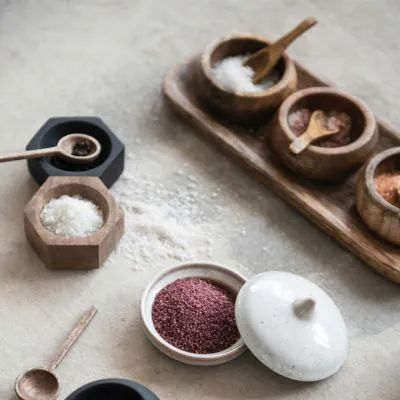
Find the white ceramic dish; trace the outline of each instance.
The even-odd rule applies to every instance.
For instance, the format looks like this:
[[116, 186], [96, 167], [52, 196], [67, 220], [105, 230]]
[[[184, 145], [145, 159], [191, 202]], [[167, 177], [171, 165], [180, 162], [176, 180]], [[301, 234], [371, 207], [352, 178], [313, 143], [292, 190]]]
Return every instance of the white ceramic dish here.
[[220, 265], [204, 262], [194, 262], [173, 266], [162, 272], [152, 280], [144, 291], [141, 301], [141, 316], [144, 329], [146, 334], [152, 343], [163, 353], [174, 359], [187, 364], [205, 366], [216, 365], [224, 363], [236, 358], [247, 349], [241, 337], [235, 344], [224, 350], [216, 353], [208, 354], [195, 354], [181, 350], [171, 345], [160, 336], [153, 325], [152, 316], [152, 308], [155, 297], [158, 292], [167, 285], [177, 279], [196, 277], [209, 279], [225, 286], [233, 292], [237, 294], [246, 281], [245, 277], [235, 271]]

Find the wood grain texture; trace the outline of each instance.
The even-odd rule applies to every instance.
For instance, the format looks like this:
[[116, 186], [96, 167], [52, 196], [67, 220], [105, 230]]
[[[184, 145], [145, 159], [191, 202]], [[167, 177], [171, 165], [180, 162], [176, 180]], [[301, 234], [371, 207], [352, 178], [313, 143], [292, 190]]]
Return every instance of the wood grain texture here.
[[[312, 87], [300, 90], [288, 97], [281, 105], [275, 115], [272, 123], [263, 128], [263, 133], [268, 143], [283, 162], [297, 174], [309, 179], [325, 181], [343, 181], [349, 174], [359, 168], [372, 154], [378, 143], [378, 132], [376, 120], [367, 106], [361, 101], [340, 90], [330, 87]], [[330, 148], [313, 145], [309, 145], [299, 154], [295, 154], [289, 149], [297, 138], [289, 126], [288, 120], [291, 113], [303, 108], [312, 110], [319, 109], [326, 112], [333, 110], [345, 113], [350, 116], [352, 123], [350, 134], [352, 141], [348, 145]]]
[[400, 147], [395, 147], [383, 151], [372, 158], [362, 169], [358, 177], [357, 184], [357, 189], [356, 204], [358, 212], [370, 229], [382, 238], [396, 245], [400, 245], [400, 209], [389, 203], [376, 191], [374, 179], [382, 173], [396, 171], [400, 171]]
[[253, 78], [253, 83], [260, 83], [273, 69], [281, 57], [286, 48], [302, 34], [314, 26], [317, 22], [316, 18], [310, 17], [301, 22], [296, 27], [268, 46], [249, 56], [247, 60], [245, 60], [244, 65], [249, 66], [255, 71]]
[[[256, 178], [268, 186], [286, 201], [295, 207], [314, 223], [384, 276], [400, 284], [400, 248], [383, 241], [372, 233], [358, 215], [355, 208], [355, 187], [356, 173], [350, 176], [341, 184], [320, 184], [311, 182], [296, 176], [281, 163], [265, 144], [264, 137], [253, 133], [247, 129], [224, 120], [211, 112], [198, 97], [193, 89], [195, 77], [194, 59], [181, 64], [169, 71], [164, 82], [164, 93], [174, 108], [201, 129], [199, 131], [239, 165], [245, 168]], [[378, 121], [380, 136], [377, 151], [398, 145], [400, 141], [396, 133], [384, 123]], [[314, 86], [329, 86], [297, 63], [298, 89]]]
[[[24, 225], [27, 238], [42, 260], [49, 269], [88, 269], [99, 268], [115, 248], [124, 231], [124, 214], [109, 191], [99, 178], [93, 177], [50, 177], [31, 199], [24, 210]], [[99, 206], [103, 213], [105, 223], [99, 231], [89, 236], [73, 238], [56, 235], [44, 228], [40, 220], [40, 213], [42, 209], [51, 199], [65, 195], [79, 195], [92, 201]]]
[[213, 78], [212, 69], [215, 64], [226, 57], [242, 55], [248, 53], [252, 53], [271, 44], [265, 37], [246, 33], [236, 33], [224, 37], [210, 43], [198, 58], [196, 64], [196, 86], [199, 94], [210, 107], [218, 112], [222, 115], [227, 115], [231, 118], [242, 123], [252, 124], [258, 120], [264, 120], [266, 115], [273, 110], [289, 95], [295, 91], [297, 83], [297, 77], [294, 62], [284, 52], [276, 67], [281, 75], [280, 81], [267, 90], [254, 93], [245, 93], [241, 92], [235, 93], [225, 89]]

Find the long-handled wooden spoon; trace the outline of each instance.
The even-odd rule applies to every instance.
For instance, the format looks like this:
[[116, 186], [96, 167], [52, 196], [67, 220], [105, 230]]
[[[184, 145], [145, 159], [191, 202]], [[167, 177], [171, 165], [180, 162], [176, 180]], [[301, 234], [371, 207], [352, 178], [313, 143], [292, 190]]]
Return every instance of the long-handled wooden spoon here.
[[291, 31], [272, 44], [258, 51], [247, 58], [243, 63], [244, 66], [250, 66], [255, 72], [252, 79], [254, 84], [258, 83], [270, 73], [281, 57], [286, 48], [298, 37], [317, 23], [315, 18], [310, 17], [304, 20]]
[[87, 327], [98, 310], [93, 305], [83, 316], [70, 333], [60, 350], [49, 363], [45, 367], [30, 369], [17, 378], [15, 385], [15, 391], [19, 399], [24, 400], [53, 400], [57, 399], [59, 388], [59, 382], [57, 377], [54, 372], [56, 368], [64, 358], [80, 336]]
[[326, 126], [326, 117], [323, 111], [319, 110], [315, 110], [312, 114], [310, 118], [308, 126], [305, 132], [298, 137], [291, 143], [289, 148], [293, 153], [298, 154], [303, 151], [306, 147], [316, 140], [325, 137], [338, 133], [339, 129], [338, 127], [329, 130]]
[[[64, 136], [60, 139], [55, 147], [32, 150], [0, 156], [0, 163], [24, 159], [30, 159], [39, 158], [57, 155], [75, 164], [85, 164], [94, 161], [99, 155], [101, 151], [101, 146], [97, 139], [88, 135], [77, 133]], [[74, 154], [76, 149], [82, 147], [89, 151], [87, 155], [78, 155], [78, 153]]]

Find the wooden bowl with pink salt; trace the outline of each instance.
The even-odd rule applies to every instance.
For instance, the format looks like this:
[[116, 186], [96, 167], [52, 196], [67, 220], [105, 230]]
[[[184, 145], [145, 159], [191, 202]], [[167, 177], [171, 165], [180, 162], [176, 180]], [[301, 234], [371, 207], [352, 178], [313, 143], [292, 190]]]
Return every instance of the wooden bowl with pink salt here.
[[[378, 130], [374, 116], [367, 106], [361, 101], [337, 89], [328, 87], [313, 87], [298, 91], [287, 98], [281, 105], [271, 126], [266, 127], [266, 137], [273, 150], [286, 165], [296, 173], [310, 179], [325, 181], [340, 181], [363, 164], [366, 159], [371, 155], [377, 144], [378, 138]], [[312, 113], [317, 110], [322, 110], [325, 116], [327, 128], [337, 128], [338, 132], [330, 136], [319, 139], [308, 146], [300, 154], [294, 154], [289, 148], [292, 142], [306, 131]]]
[[285, 53], [271, 73], [262, 81], [258, 84], [252, 84], [252, 76], [255, 72], [249, 67], [243, 67], [244, 60], [251, 54], [270, 44], [269, 40], [262, 36], [245, 33], [235, 33], [214, 41], [207, 46], [199, 58], [196, 67], [197, 92], [204, 102], [215, 111], [232, 121], [248, 124], [253, 124], [267, 120], [271, 112], [276, 110], [283, 100], [295, 90], [297, 85], [297, 75], [295, 65], [291, 58]]
[[400, 246], [400, 147], [396, 147], [388, 149], [377, 154], [365, 165], [358, 177], [357, 188], [356, 204], [358, 212], [363, 220], [374, 233], [383, 239]]

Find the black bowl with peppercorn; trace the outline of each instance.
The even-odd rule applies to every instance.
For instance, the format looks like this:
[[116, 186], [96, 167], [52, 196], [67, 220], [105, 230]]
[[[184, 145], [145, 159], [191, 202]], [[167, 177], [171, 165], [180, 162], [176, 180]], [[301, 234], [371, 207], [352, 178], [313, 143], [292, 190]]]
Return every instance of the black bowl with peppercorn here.
[[[92, 176], [99, 177], [107, 187], [111, 187], [121, 174], [124, 168], [124, 160], [125, 146], [100, 118], [94, 117], [56, 117], [48, 120], [38, 131], [33, 137], [26, 147], [27, 151], [55, 146], [61, 138], [69, 134], [76, 133], [80, 133], [94, 137], [101, 144], [101, 151], [99, 155], [93, 162], [86, 164], [78, 164], [69, 162], [57, 156], [28, 160], [28, 168], [33, 178], [41, 185], [50, 176]], [[88, 155], [93, 151], [91, 142], [82, 140], [76, 144], [73, 150], [73, 155], [83, 156]]]

